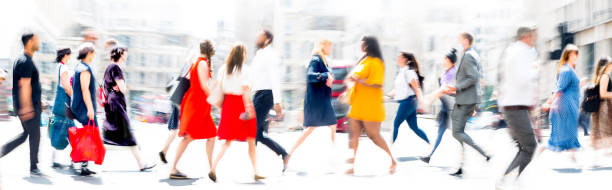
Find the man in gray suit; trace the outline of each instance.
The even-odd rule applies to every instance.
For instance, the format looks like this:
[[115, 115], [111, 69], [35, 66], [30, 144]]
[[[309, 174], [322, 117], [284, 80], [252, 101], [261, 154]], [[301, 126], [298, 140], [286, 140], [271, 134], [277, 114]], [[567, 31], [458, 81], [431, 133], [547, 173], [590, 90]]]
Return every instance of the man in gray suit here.
[[[465, 155], [464, 144], [467, 144], [475, 149], [489, 161], [490, 157], [478, 146], [473, 141], [465, 132], [465, 126], [468, 119], [474, 112], [477, 104], [480, 103], [480, 99], [478, 90], [480, 85], [479, 81], [481, 77], [481, 71], [479, 63], [479, 57], [476, 51], [471, 47], [473, 40], [472, 34], [467, 33], [462, 33], [459, 38], [459, 42], [464, 47], [464, 52], [456, 73], [456, 86], [447, 86], [447, 93], [451, 93], [455, 92], [455, 104], [451, 113], [453, 137], [459, 141]], [[450, 175], [457, 176], [462, 176], [463, 157], [462, 156], [459, 169]]]

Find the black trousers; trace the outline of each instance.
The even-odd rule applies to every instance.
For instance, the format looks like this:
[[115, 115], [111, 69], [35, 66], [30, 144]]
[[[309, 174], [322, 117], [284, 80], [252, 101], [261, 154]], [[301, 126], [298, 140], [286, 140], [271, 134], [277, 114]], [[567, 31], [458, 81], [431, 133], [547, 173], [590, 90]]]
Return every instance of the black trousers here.
[[273, 140], [267, 136], [269, 121], [267, 120], [269, 112], [272, 108], [274, 104], [273, 99], [273, 95], [271, 90], [260, 90], [255, 93], [253, 100], [254, 108], [256, 113], [257, 131], [256, 137], [256, 141], [262, 143], [268, 147], [278, 155], [282, 155], [284, 158], [287, 154], [285, 149]]
[[30, 164], [31, 169], [36, 168], [38, 161], [38, 156], [40, 140], [40, 129], [41, 113], [35, 113], [35, 115], [32, 119], [24, 121], [20, 121], [24, 131], [13, 139], [4, 145], [2, 147], [0, 158], [3, 157], [12, 151], [20, 145], [23, 144], [29, 135], [30, 159]]

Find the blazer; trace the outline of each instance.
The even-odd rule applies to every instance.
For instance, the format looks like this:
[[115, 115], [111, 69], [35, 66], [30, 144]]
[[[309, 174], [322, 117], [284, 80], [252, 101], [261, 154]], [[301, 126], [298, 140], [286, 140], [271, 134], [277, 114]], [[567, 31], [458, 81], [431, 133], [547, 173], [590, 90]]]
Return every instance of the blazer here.
[[480, 103], [480, 99], [478, 91], [479, 89], [479, 82], [481, 74], [480, 71], [479, 58], [475, 50], [468, 48], [464, 53], [461, 59], [459, 67], [456, 74], [456, 88], [455, 103], [461, 105], [476, 104]]

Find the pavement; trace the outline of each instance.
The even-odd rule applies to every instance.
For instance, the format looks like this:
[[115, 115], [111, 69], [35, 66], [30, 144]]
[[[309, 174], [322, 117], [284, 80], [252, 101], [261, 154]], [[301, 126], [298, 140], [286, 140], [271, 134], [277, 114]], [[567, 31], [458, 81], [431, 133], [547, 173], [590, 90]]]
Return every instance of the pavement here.
[[[324, 127], [316, 130], [293, 155], [288, 171], [282, 174], [282, 160], [263, 145], [257, 146], [257, 165], [260, 174], [268, 178], [257, 183], [252, 180], [252, 170], [248, 157], [246, 143], [239, 142], [233, 144], [219, 164], [217, 171], [218, 183], [212, 183], [207, 176], [209, 169], [205, 151], [205, 140], [194, 141], [188, 148], [177, 168], [191, 177], [186, 180], [168, 180], [169, 171], [179, 139], [175, 140], [168, 153], [169, 164], [161, 164], [157, 155], [169, 134], [166, 125], [142, 123], [133, 121], [133, 129], [141, 150], [141, 155], [146, 162], [159, 164], [150, 172], [140, 172], [134, 159], [129, 150], [118, 147], [108, 147], [104, 164], [100, 166], [91, 164], [91, 169], [100, 173], [90, 177], [77, 176], [66, 170], [55, 170], [50, 167], [52, 150], [45, 128], [41, 128], [42, 134], [39, 166], [46, 177], [29, 177], [29, 148], [26, 143], [0, 160], [0, 187], [7, 190], [18, 189], [26, 190], [113, 189], [307, 189], [373, 189], [382, 188], [405, 189], [419, 189], [488, 190], [495, 189], [495, 184], [513, 158], [516, 150], [506, 130], [474, 129], [468, 131], [474, 140], [494, 157], [488, 163], [474, 150], [468, 147], [465, 157], [465, 177], [459, 178], [447, 175], [458, 166], [461, 153], [460, 146], [453, 138], [450, 130], [447, 131], [440, 146], [429, 164], [422, 163], [417, 157], [429, 154], [432, 146], [419, 139], [406, 125], [400, 128], [398, 140], [391, 147], [394, 156], [399, 163], [396, 174], [389, 175], [387, 169], [390, 163], [384, 152], [378, 148], [366, 137], [361, 139], [356, 162], [355, 175], [345, 175], [344, 171], [349, 167], [345, 162], [352, 152], [348, 148], [348, 136], [343, 133], [338, 134], [336, 144], [332, 145], [329, 137], [330, 131]], [[593, 151], [589, 147], [589, 138], [581, 135], [580, 140], [585, 148], [578, 152], [578, 163], [571, 162], [567, 154], [547, 151], [535, 157], [532, 163], [517, 181], [504, 185], [505, 189], [537, 190], [544, 189], [562, 190], [567, 189], [612, 190], [612, 156], [595, 158]], [[296, 139], [301, 135], [301, 131], [291, 131], [275, 128], [269, 135], [287, 149], [291, 148]], [[17, 120], [13, 120], [0, 122], [0, 143], [6, 142], [22, 131]], [[433, 120], [419, 117], [419, 125], [428, 135], [430, 141], [436, 141], [437, 127]], [[58, 153], [65, 164], [69, 163], [69, 149]], [[389, 144], [391, 133], [387, 130], [383, 130], [383, 135]], [[218, 150], [222, 142], [218, 141], [214, 147]], [[547, 139], [548, 131], [544, 131], [544, 143]]]

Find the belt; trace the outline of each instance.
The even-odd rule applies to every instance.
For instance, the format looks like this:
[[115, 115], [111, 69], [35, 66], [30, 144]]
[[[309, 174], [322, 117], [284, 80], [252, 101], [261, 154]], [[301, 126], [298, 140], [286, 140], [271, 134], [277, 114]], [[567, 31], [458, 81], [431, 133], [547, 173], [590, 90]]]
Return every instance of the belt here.
[[504, 105], [503, 110], [530, 110], [532, 109], [528, 106], [505, 106]]

